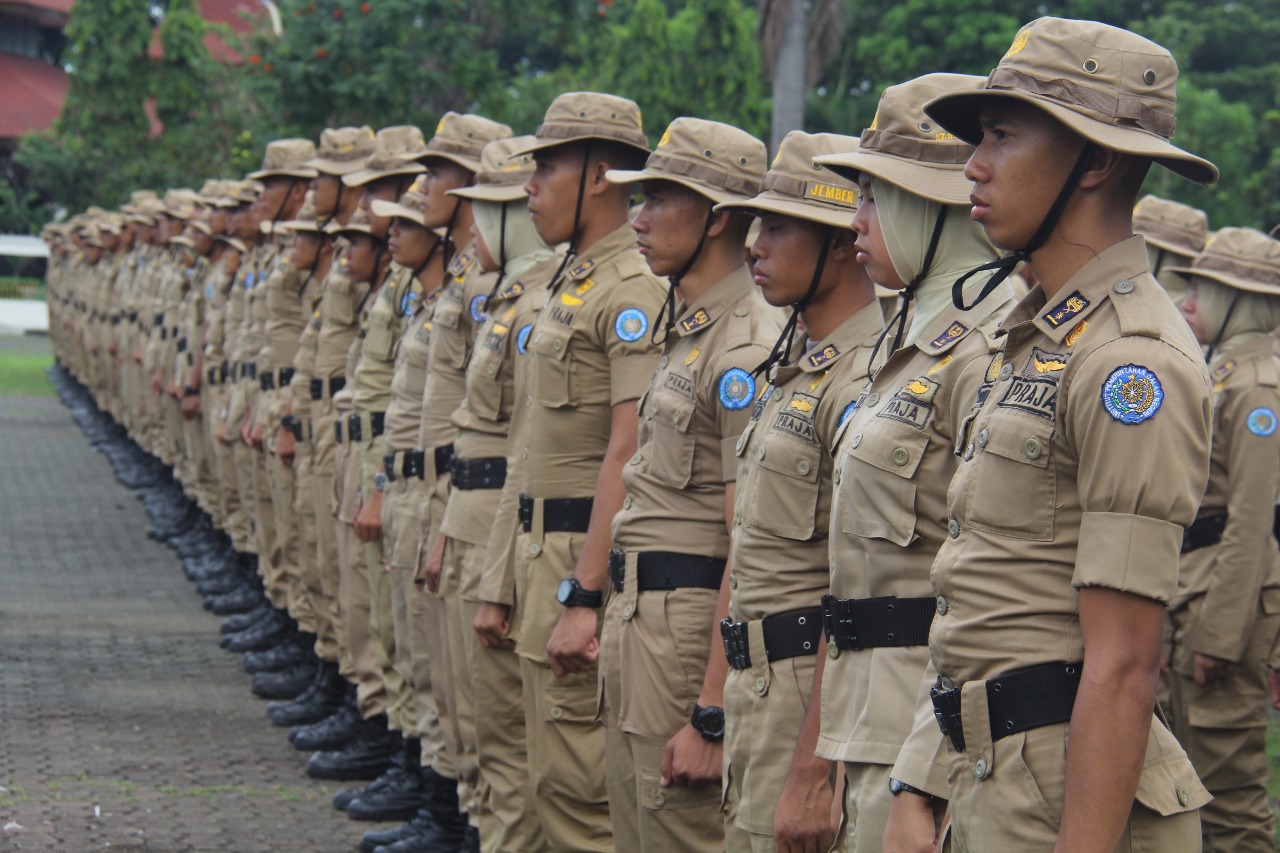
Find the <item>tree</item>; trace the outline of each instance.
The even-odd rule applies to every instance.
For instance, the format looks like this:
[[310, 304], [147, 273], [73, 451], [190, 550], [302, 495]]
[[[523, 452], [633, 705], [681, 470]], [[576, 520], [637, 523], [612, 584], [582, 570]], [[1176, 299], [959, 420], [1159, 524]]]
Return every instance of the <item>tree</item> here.
[[844, 6], [841, 0], [776, 0], [761, 0], [757, 34], [773, 86], [770, 149], [776, 151], [787, 132], [805, 128], [805, 99], [838, 51]]

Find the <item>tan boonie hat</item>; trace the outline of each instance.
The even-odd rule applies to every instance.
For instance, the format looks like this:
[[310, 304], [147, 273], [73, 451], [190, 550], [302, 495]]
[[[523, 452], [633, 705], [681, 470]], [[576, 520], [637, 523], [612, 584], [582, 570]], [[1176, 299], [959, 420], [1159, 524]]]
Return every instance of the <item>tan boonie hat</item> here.
[[771, 167], [763, 179], [761, 193], [751, 199], [717, 205], [715, 209], [745, 209], [757, 214], [776, 213], [841, 228], [849, 228], [858, 204], [859, 192], [857, 185], [814, 162], [815, 157], [833, 154], [846, 154], [857, 150], [858, 142], [856, 138], [830, 133], [812, 134], [792, 130], [783, 140]]
[[335, 176], [346, 175], [363, 168], [374, 151], [375, 143], [375, 132], [368, 126], [355, 127], [328, 128], [321, 132], [319, 148], [315, 157], [304, 164], [320, 173]]
[[933, 119], [964, 140], [976, 145], [983, 135], [978, 121], [980, 104], [995, 98], [1014, 100], [1037, 106], [1084, 138], [1104, 148], [1131, 155], [1150, 158], [1179, 175], [1199, 184], [1212, 184], [1218, 179], [1218, 169], [1211, 163], [1169, 143], [1175, 128], [1177, 64], [1168, 50], [1133, 32], [1096, 22], [1044, 17], [1025, 25], [989, 77], [985, 89], [942, 95], [924, 107]]
[[425, 153], [426, 145], [422, 132], [417, 127], [405, 125], [383, 128], [376, 133], [374, 151], [363, 168], [342, 176], [343, 183], [349, 187], [359, 187], [382, 178], [400, 175], [414, 175], [423, 172], [425, 168], [415, 159]]
[[368, 212], [362, 209], [357, 209], [347, 224], [343, 224], [335, 220], [324, 228], [325, 233], [332, 235], [346, 235], [357, 233], [376, 237], [372, 229], [372, 224]]
[[863, 131], [858, 150], [852, 153], [819, 157], [815, 161], [853, 182], [862, 171], [915, 195], [945, 205], [968, 204], [973, 184], [964, 174], [964, 167], [975, 148], [938, 126], [925, 114], [924, 105], [942, 93], [982, 89], [986, 81], [981, 76], [935, 73], [887, 88], [882, 94], [871, 127]]
[[234, 206], [245, 204], [251, 204], [256, 201], [258, 197], [265, 188], [263, 184], [257, 180], [247, 179], [242, 181], [236, 182], [229, 188], [228, 201], [234, 201]]
[[1203, 251], [1186, 267], [1170, 267], [1168, 271], [1187, 276], [1202, 276], [1240, 290], [1271, 295], [1280, 295], [1280, 242], [1260, 231], [1250, 228], [1227, 227], [1216, 232], [1208, 241]]
[[371, 200], [371, 208], [374, 215], [384, 218], [400, 218], [409, 220], [425, 227], [425, 217], [423, 211], [423, 204], [425, 200], [424, 184], [427, 177], [423, 175], [418, 177], [407, 191], [403, 193], [397, 203], [378, 199]]
[[314, 203], [314, 193], [309, 190], [304, 197], [303, 202], [295, 218], [291, 220], [275, 223], [275, 229], [281, 231], [290, 231], [297, 232], [301, 231], [317, 233], [322, 232]]
[[1207, 216], [1205, 212], [1187, 205], [1148, 194], [1140, 199], [1133, 212], [1133, 229], [1144, 237], [1147, 243], [1162, 249], [1192, 258], [1204, 249], [1208, 237]]
[[426, 145], [426, 152], [419, 156], [419, 160], [438, 158], [450, 161], [474, 173], [480, 171], [482, 152], [486, 145], [495, 140], [513, 137], [513, 132], [509, 126], [475, 114], [460, 114], [450, 111], [440, 119], [434, 135]]
[[611, 170], [606, 173], [607, 180], [619, 184], [659, 180], [674, 182], [719, 203], [744, 201], [758, 195], [767, 166], [768, 156], [764, 143], [739, 128], [719, 122], [681, 116], [673, 120], [664, 133], [657, 147], [650, 155], [643, 169], [638, 171]]
[[199, 231], [207, 236], [213, 237], [213, 231], [211, 226], [204, 220], [194, 220], [189, 223], [189, 228]]
[[[536, 169], [532, 154], [525, 150], [537, 141], [535, 137], [526, 135], [495, 140], [487, 144], [481, 153], [480, 164], [472, 186], [450, 190], [446, 194], [475, 201], [483, 201], [499, 203], [520, 201], [528, 198], [523, 186]], [[526, 151], [517, 155], [516, 151]]]
[[206, 181], [197, 193], [197, 203], [208, 206], [215, 206], [220, 199], [224, 196], [224, 186], [226, 182], [220, 179], [211, 179]]
[[536, 142], [516, 153], [530, 153], [572, 143], [596, 140], [603, 140], [622, 144], [649, 154], [648, 141], [643, 129], [642, 115], [639, 106], [631, 100], [614, 95], [592, 92], [572, 92], [562, 94], [553, 100], [536, 132]]
[[315, 146], [310, 140], [298, 138], [271, 141], [266, 148], [261, 169], [251, 173], [246, 177], [252, 180], [259, 180], [269, 177], [289, 177], [310, 179], [316, 176], [316, 170], [306, 164], [316, 156]]

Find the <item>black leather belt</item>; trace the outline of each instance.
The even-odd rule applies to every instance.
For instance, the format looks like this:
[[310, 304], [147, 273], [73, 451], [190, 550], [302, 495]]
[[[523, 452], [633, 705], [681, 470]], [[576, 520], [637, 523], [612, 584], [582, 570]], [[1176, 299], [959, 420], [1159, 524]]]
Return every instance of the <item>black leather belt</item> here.
[[230, 373], [230, 366], [228, 361], [224, 360], [220, 366], [220, 376], [221, 382], [225, 383], [227, 380]]
[[275, 386], [275, 375], [270, 372], [263, 372], [258, 378], [261, 390], [265, 392], [274, 390]]
[[220, 380], [220, 374], [221, 372], [218, 366], [214, 366], [207, 369], [207, 380], [209, 385], [213, 386], [219, 384]]
[[188, 344], [187, 338], [182, 338], [177, 340], [176, 346], [176, 350], [178, 353], [182, 353], [186, 351]]
[[499, 489], [503, 487], [506, 479], [507, 461], [505, 457], [462, 459], [454, 456], [449, 465], [452, 487], [459, 490]]
[[[766, 655], [769, 662], [783, 660], [815, 653], [821, 644], [822, 622], [822, 610], [816, 607], [766, 617], [762, 621], [762, 630]], [[733, 622], [726, 618], [719, 623], [727, 661], [730, 667], [739, 670], [748, 669], [753, 665], [750, 655], [747, 622]]]
[[334, 421], [334, 425], [337, 444], [343, 444], [343, 422], [342, 418], [339, 418]]
[[159, 331], [160, 331], [160, 338], [162, 341], [167, 340], [168, 336], [168, 332], [167, 327], [161, 327]]
[[[323, 399], [325, 391], [325, 380], [321, 378], [312, 378], [309, 383], [309, 389], [312, 399], [317, 401]], [[328, 381], [329, 396], [332, 397], [345, 388], [345, 377], [332, 377]]]
[[128, 314], [128, 318], [130, 322], [136, 322], [138, 318], [138, 311], [130, 311]]
[[164, 322], [165, 315], [162, 313], [158, 313], [154, 315], [153, 322], [153, 326], [163, 326]]
[[[638, 592], [665, 591], [686, 588], [719, 589], [726, 563], [725, 559], [669, 552], [638, 552], [636, 562]], [[609, 565], [610, 578], [616, 591], [622, 591], [625, 580], [625, 552], [615, 549], [610, 552]]]
[[110, 318], [110, 323], [112, 326], [116, 326], [120, 324], [122, 318], [118, 315], [112, 315]]
[[[362, 415], [358, 414], [350, 414], [348, 418], [348, 428], [350, 439], [355, 442], [364, 441]], [[374, 412], [368, 414], [372, 434], [370, 438], [380, 437], [385, 431], [385, 412]]]
[[281, 417], [281, 426], [285, 429], [292, 433], [297, 441], [301, 441], [303, 437], [302, 423], [298, 418], [292, 415], [285, 415]]
[[[543, 509], [543, 532], [567, 532], [586, 533], [589, 527], [593, 498], [573, 498], [571, 499], [542, 499]], [[525, 532], [531, 532], [536, 500], [521, 494], [519, 498], [519, 517], [522, 528]]]
[[256, 363], [250, 362], [240, 364], [240, 378], [242, 379], [246, 378], [255, 379], [257, 378], [257, 368]]
[[[985, 681], [991, 739], [995, 741], [1007, 736], [1041, 727], [1067, 722], [1071, 719], [1075, 699], [1082, 673], [1082, 663], [1055, 663], [1036, 666], [1002, 675]], [[938, 726], [959, 752], [965, 749], [961, 710], [961, 688], [952, 686], [948, 680], [940, 678], [930, 691]]]
[[1185, 531], [1181, 546], [1181, 553], [1188, 553], [1201, 548], [1217, 544], [1221, 541], [1228, 518], [1227, 514], [1197, 518]]
[[831, 595], [824, 595], [821, 600], [824, 628], [829, 640], [834, 642], [837, 648], [847, 650], [882, 647], [905, 647], [928, 644], [929, 631], [936, 606], [936, 598], [902, 598], [887, 596], [864, 599], [839, 599]]
[[[422, 450], [400, 451], [403, 458], [399, 471], [396, 470], [395, 459], [397, 452], [386, 454], [383, 459], [384, 469], [389, 481], [393, 481], [399, 477], [425, 479], [425, 465], [426, 451]], [[437, 476], [442, 472], [448, 470], [453, 454], [453, 445], [449, 444], [432, 449]]]
[[278, 387], [283, 388], [290, 384], [295, 373], [295, 369], [291, 367], [289, 368], [283, 368], [279, 370], [277, 383]]

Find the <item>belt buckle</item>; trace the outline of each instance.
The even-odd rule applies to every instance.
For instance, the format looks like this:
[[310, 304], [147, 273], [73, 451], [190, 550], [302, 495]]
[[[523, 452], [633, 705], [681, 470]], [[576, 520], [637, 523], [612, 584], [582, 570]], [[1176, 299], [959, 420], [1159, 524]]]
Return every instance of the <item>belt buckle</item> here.
[[751, 668], [747, 623], [743, 622], [734, 623], [727, 617], [720, 622], [721, 634], [727, 661], [730, 667], [737, 670], [743, 670]]
[[821, 602], [824, 630], [829, 640], [834, 642], [837, 648], [843, 650], [859, 650], [863, 647], [860, 644], [852, 614], [852, 607], [833, 595], [827, 594], [822, 597]]
[[941, 732], [949, 738], [954, 748], [959, 752], [964, 752], [965, 745], [960, 708], [960, 691], [949, 678], [940, 676], [930, 688], [930, 696], [934, 709], [934, 716]]
[[609, 552], [608, 569], [609, 577], [615, 591], [621, 593], [625, 585], [625, 551], [614, 549]]
[[425, 454], [421, 455], [414, 453], [406, 453], [403, 468], [405, 477], [408, 478], [416, 477], [420, 479], [425, 478]]
[[521, 525], [526, 532], [532, 531], [533, 505], [533, 500], [521, 494], [519, 498], [518, 514]]

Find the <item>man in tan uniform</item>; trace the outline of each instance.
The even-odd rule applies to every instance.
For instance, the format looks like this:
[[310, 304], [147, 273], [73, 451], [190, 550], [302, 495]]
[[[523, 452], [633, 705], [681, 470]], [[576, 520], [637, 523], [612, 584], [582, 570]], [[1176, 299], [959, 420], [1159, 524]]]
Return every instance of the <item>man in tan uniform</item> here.
[[724, 689], [726, 728], [724, 832], [728, 851], [773, 850], [794, 839], [775, 835], [775, 813], [794, 752], [812, 765], [818, 785], [803, 792], [824, 834], [813, 838], [814, 849], [829, 847], [833, 769], [831, 763], [813, 759], [811, 741], [803, 752], [796, 744], [820, 644], [821, 614], [816, 605], [826, 579], [826, 519], [830, 513], [831, 449], [844, 416], [868, 374], [873, 346], [884, 324], [873, 286], [856, 261], [853, 233], [847, 229], [858, 195], [853, 183], [813, 164], [814, 156], [854, 150], [857, 141], [843, 135], [791, 133], [784, 139], [759, 195], [739, 206], [758, 215], [761, 229], [751, 248], [753, 278], [768, 302], [789, 308], [805, 329], [799, 341], [779, 341], [793, 352], [785, 356], [776, 345], [744, 431], [734, 448], [739, 482], [734, 513], [733, 548], [719, 638], [730, 669]]
[[607, 179], [621, 185], [642, 184], [645, 201], [631, 224], [652, 273], [669, 278], [668, 302], [658, 319], [621, 314], [621, 336], [662, 341], [663, 355], [641, 401], [637, 451], [621, 473], [626, 496], [613, 522], [610, 568], [612, 587], [601, 643], [601, 681], [606, 723], [606, 760], [616, 851], [723, 850], [724, 838], [719, 819], [724, 668], [713, 642], [716, 603], [729, 551], [735, 472], [728, 454], [745, 425], [755, 386], [750, 372], [768, 356], [768, 342], [778, 334], [778, 314], [757, 295], [741, 252], [751, 220], [737, 210], [714, 212], [716, 203], [741, 203], [758, 193], [768, 158], [763, 143], [735, 127], [694, 118], [679, 118], [670, 125], [642, 171], [609, 171]]
[[[1209, 798], [1181, 748], [1153, 711], [1165, 606], [1176, 593], [1181, 528], [1193, 520], [1208, 470], [1211, 397], [1199, 348], [1150, 272], [1142, 239], [1132, 236], [1131, 217], [1139, 186], [1153, 160], [1191, 180], [1211, 184], [1218, 176], [1214, 166], [1171, 145], [1177, 66], [1168, 51], [1132, 33], [1095, 22], [1042, 18], [1024, 27], [981, 91], [948, 94], [927, 104], [926, 113], [946, 130], [977, 147], [964, 172], [974, 181], [972, 214], [995, 245], [1012, 253], [963, 275], [953, 287], [959, 304], [967, 277], [995, 269], [980, 298], [1025, 259], [1039, 281], [1002, 324], [1001, 368], [956, 441], [964, 454], [948, 495], [948, 533], [932, 568], [936, 613], [930, 635], [931, 657], [939, 675], [932, 698], [937, 724], [921, 708], [912, 740], [946, 737], [952, 849], [964, 851], [1089, 850], [1199, 850], [1199, 809]], [[924, 798], [907, 792], [895, 797], [886, 838], [905, 838], [896, 822], [914, 817], [914, 850], [932, 844], [934, 814]], [[905, 755], [929, 755], [929, 744], [907, 742]]]
[[1275, 850], [1273, 816], [1267, 793], [1268, 771], [1266, 749], [1269, 661], [1280, 627], [1280, 553], [1273, 532], [1275, 499], [1280, 492], [1280, 361], [1272, 332], [1280, 326], [1280, 242], [1254, 229], [1225, 228], [1218, 231], [1190, 265], [1169, 270], [1188, 278], [1191, 286], [1180, 307], [1198, 341], [1210, 348], [1214, 417], [1209, 482], [1195, 521], [1184, 534], [1178, 592], [1171, 608], [1173, 647], [1170, 661], [1173, 728], [1214, 800], [1201, 810], [1204, 850], [1213, 853]]
[[648, 152], [638, 107], [630, 100], [596, 93], [567, 93], [551, 103], [532, 149], [537, 166], [526, 187], [536, 230], [549, 246], [567, 242], [570, 250], [549, 286], [549, 302], [533, 324], [526, 348], [530, 359], [528, 443], [518, 515], [523, 532], [516, 539], [515, 604], [511, 619], [521, 661], [530, 776], [535, 806], [549, 844], [555, 850], [607, 851], [613, 848], [604, 767], [604, 731], [597, 719], [598, 616], [605, 597], [611, 521], [622, 503], [621, 469], [636, 452], [636, 400], [643, 392], [660, 355], [644, 333], [656, 320], [663, 300], [663, 286], [648, 272], [628, 223], [629, 190], [609, 183], [604, 174], [612, 168], [639, 168]]

